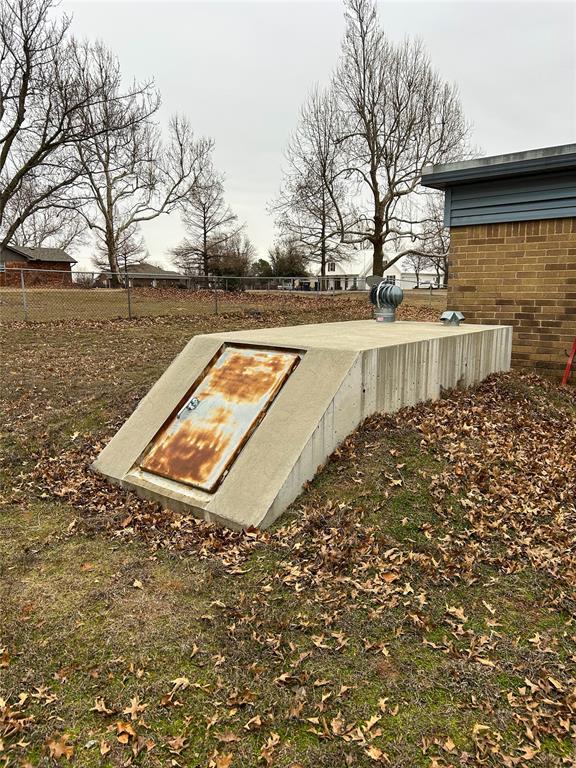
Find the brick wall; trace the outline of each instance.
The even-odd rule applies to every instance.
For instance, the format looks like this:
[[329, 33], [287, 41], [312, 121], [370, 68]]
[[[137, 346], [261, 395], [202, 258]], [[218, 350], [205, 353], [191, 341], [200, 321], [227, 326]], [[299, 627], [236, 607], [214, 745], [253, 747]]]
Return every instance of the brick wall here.
[[565, 352], [569, 350], [576, 335], [576, 217], [541, 221], [453, 227], [451, 233], [448, 308], [461, 310], [469, 322], [513, 325], [513, 364], [524, 367], [562, 370], [566, 363]]
[[0, 273], [0, 286], [9, 287], [20, 287], [21, 283], [20, 270], [24, 270], [24, 280], [27, 287], [39, 286], [70, 287], [72, 283], [71, 268], [70, 263], [52, 262], [42, 262], [38, 263], [17, 261], [6, 261], [6, 271]]

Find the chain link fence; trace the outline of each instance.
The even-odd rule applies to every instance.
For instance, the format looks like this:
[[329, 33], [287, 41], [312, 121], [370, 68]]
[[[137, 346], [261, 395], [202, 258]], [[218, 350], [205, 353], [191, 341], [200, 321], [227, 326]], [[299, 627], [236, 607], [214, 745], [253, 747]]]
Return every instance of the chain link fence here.
[[[168, 276], [135, 272], [121, 275], [119, 284], [114, 285], [111, 276], [105, 273], [75, 271], [55, 269], [22, 269], [6, 268], [0, 272], [0, 322], [40, 322], [79, 319], [97, 320], [175, 315], [214, 315], [227, 312], [270, 309], [272, 305], [278, 307], [291, 304], [290, 297], [299, 296], [312, 300], [316, 298], [344, 297], [366, 301], [367, 280], [357, 275], [330, 275], [322, 277], [278, 277], [188, 276], [173, 273]], [[424, 299], [436, 292], [426, 283], [426, 289], [413, 292]], [[404, 280], [399, 284], [404, 288], [416, 287], [409, 281]]]

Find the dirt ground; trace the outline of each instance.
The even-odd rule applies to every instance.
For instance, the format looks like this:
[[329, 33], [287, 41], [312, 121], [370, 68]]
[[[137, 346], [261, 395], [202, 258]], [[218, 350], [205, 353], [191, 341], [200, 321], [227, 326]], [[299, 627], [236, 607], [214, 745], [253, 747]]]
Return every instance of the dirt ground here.
[[[285, 304], [208, 316], [106, 321], [60, 321], [37, 325], [17, 322], [3, 328], [0, 457], [0, 766], [128, 766], [328, 768], [379, 766], [576, 766], [576, 392], [529, 374], [494, 375], [476, 389], [446, 393], [442, 400], [370, 419], [340, 447], [320, 474], [270, 531], [235, 533], [166, 511], [111, 487], [88, 470], [90, 462], [193, 333], [218, 330], [366, 317], [366, 306], [355, 302], [291, 297]], [[438, 307], [403, 305], [403, 318], [437, 319]]]

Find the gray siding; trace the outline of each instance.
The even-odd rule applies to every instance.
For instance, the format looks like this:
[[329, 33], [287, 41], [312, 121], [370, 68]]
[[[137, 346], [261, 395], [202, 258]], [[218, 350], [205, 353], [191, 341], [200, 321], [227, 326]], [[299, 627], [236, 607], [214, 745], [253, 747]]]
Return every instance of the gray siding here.
[[571, 171], [489, 181], [455, 185], [446, 190], [445, 205], [445, 222], [447, 226], [461, 226], [465, 225], [576, 217], [576, 173]]

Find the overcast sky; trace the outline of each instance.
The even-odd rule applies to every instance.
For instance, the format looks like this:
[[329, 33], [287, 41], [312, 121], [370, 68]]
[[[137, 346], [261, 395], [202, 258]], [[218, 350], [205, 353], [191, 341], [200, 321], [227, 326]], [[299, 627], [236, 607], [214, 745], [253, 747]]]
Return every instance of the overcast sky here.
[[[208, 0], [204, 2], [65, 0], [61, 7], [73, 15], [73, 29], [77, 36], [102, 39], [117, 54], [127, 78], [154, 78], [163, 96], [163, 117], [177, 111], [189, 115], [196, 132], [216, 139], [216, 165], [225, 173], [227, 201], [247, 227], [247, 232], [263, 257], [274, 238], [273, 222], [266, 212], [266, 204], [276, 195], [280, 182], [284, 148], [297, 119], [298, 109], [313, 83], [327, 84], [335, 64], [344, 27], [342, 3], [332, 0], [319, 2], [262, 0], [258, 2]], [[457, 82], [466, 114], [474, 127], [473, 141], [489, 155], [576, 142], [576, 4], [572, 2], [409, 2], [379, 2], [382, 25], [392, 39], [418, 35], [427, 45], [433, 64], [446, 79]], [[144, 233], [153, 261], [168, 264], [166, 252], [182, 238], [183, 230], [175, 213], [146, 225]]]

